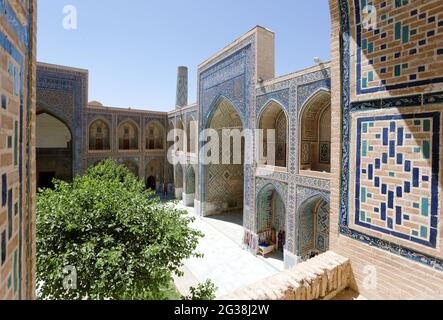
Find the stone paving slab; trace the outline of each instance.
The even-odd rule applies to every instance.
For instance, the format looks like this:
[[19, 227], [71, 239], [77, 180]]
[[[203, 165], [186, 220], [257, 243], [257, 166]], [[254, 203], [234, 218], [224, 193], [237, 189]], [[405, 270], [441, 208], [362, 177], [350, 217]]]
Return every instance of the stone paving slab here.
[[[228, 237], [222, 232], [206, 221], [207, 218], [203, 218], [197, 217], [192, 227], [201, 231], [206, 235], [201, 240], [197, 250], [205, 255], [203, 258], [194, 258], [184, 261], [185, 266], [200, 283], [210, 279], [214, 282], [218, 289], [216, 293], [217, 297], [227, 294], [235, 290], [254, 283], [259, 280], [273, 275], [279, 272], [280, 270], [263, 260], [256, 257], [249, 252], [241, 248], [238, 242]], [[181, 279], [177, 279], [176, 282], [177, 287], [181, 286]], [[193, 208], [187, 208], [188, 212], [193, 215]], [[186, 279], [189, 279], [189, 274]]]

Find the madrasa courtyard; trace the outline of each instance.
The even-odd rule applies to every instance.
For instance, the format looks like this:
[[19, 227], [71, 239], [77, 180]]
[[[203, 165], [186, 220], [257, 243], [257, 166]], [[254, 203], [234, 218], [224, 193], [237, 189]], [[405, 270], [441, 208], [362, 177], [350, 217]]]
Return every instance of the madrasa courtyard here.
[[[0, 232], [2, 236], [0, 298], [33, 299], [35, 289], [35, 196], [40, 188], [53, 188], [53, 178], [69, 182], [107, 159], [113, 159], [125, 167], [166, 202], [185, 210], [196, 220], [191, 225], [204, 233], [197, 250], [205, 256], [183, 260], [183, 276], [173, 278], [177, 290], [186, 296], [189, 288], [210, 279], [217, 287], [216, 298], [224, 300], [436, 299], [443, 298], [443, 225], [441, 221], [443, 77], [443, 2], [438, 0], [328, 0], [331, 20], [330, 62], [315, 58], [312, 66], [280, 76], [276, 76], [276, 34], [264, 26], [256, 26], [234, 39], [198, 65], [196, 74], [190, 75], [187, 66], [177, 66], [177, 75], [171, 74], [171, 81], [177, 84], [175, 103], [169, 112], [107, 106], [99, 101], [89, 101], [89, 70], [69, 66], [38, 62], [35, 55], [35, 0], [22, 2], [3, 0], [0, 8], [15, 13], [8, 18], [2, 15], [0, 29], [2, 90], [1, 163], [3, 201], [0, 218]], [[196, 102], [189, 102], [189, 76], [197, 77]]]

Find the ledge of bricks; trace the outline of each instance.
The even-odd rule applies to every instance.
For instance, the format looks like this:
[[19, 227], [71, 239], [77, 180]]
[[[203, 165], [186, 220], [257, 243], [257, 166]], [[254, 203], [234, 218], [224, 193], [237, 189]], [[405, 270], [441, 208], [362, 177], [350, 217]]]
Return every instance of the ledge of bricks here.
[[328, 300], [333, 298], [339, 293], [350, 286], [353, 275], [350, 260], [331, 251], [325, 253], [307, 261], [299, 264], [295, 267], [260, 281], [247, 287], [240, 289], [220, 298], [220, 300]]

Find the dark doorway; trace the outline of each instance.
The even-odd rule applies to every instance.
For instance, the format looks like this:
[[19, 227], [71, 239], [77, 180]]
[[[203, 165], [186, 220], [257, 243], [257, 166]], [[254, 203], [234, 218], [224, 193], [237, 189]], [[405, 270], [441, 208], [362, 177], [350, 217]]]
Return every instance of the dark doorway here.
[[68, 125], [61, 120], [46, 112], [42, 112], [37, 114], [36, 125], [36, 156], [37, 188], [53, 187], [52, 180], [54, 178], [64, 181], [71, 182], [73, 177], [73, 138]]
[[123, 150], [129, 150], [130, 148], [130, 143], [129, 139], [124, 139], [123, 144]]
[[38, 184], [39, 188], [48, 188], [52, 189], [54, 186], [53, 182], [52, 182], [55, 177], [56, 173], [54, 172], [40, 172], [39, 175], [39, 180]]
[[102, 139], [96, 139], [96, 150], [103, 150], [103, 143]]
[[151, 177], [148, 177], [146, 184], [146, 189], [155, 191], [156, 189], [156, 178], [153, 176], [149, 176]]

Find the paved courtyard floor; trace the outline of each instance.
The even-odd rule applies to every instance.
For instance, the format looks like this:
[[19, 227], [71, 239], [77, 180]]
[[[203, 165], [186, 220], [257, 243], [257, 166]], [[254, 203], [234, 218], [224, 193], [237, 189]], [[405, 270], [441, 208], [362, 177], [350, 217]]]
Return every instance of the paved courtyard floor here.
[[[268, 258], [257, 257], [242, 248], [243, 227], [242, 226], [242, 213], [238, 212], [205, 218], [197, 217], [192, 227], [201, 231], [205, 236], [201, 239], [197, 250], [205, 255], [203, 258], [194, 258], [184, 261], [184, 277], [175, 279], [175, 284], [180, 293], [187, 295], [190, 286], [195, 286], [209, 279], [219, 288], [216, 293], [217, 297], [224, 295], [242, 287], [249, 285], [259, 280], [275, 274], [283, 270], [283, 262], [281, 256], [275, 255]], [[189, 208], [179, 205], [179, 207], [188, 211], [190, 215], [194, 215], [194, 208]]]

